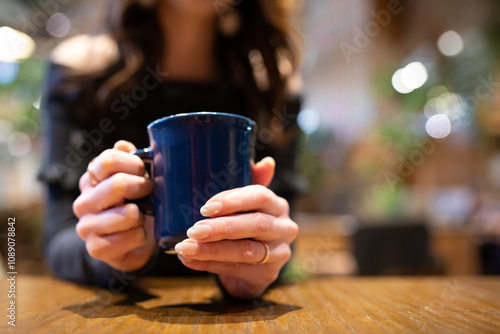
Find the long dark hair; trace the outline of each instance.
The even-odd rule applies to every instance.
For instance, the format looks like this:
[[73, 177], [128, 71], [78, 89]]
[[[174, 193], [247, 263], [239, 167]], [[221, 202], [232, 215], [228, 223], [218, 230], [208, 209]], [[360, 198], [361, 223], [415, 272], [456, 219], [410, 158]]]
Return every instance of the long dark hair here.
[[[224, 9], [224, 13], [217, 13], [222, 17], [228, 12], [237, 11], [240, 19], [240, 26], [237, 32], [229, 37], [219, 32], [217, 39], [218, 64], [224, 64], [228, 79], [234, 87], [240, 87], [244, 94], [248, 105], [258, 123], [279, 131], [280, 121], [276, 122], [284, 111], [286, 100], [286, 84], [290, 73], [295, 73], [300, 59], [299, 42], [298, 36], [291, 24], [290, 15], [297, 5], [297, 0], [235, 0], [232, 5]], [[99, 74], [107, 79], [99, 86], [96, 96], [98, 104], [105, 105], [119, 94], [130, 89], [140, 81], [145, 66], [159, 63], [163, 46], [159, 37], [161, 32], [156, 11], [157, 0], [114, 0], [111, 4], [111, 15], [109, 15], [109, 32], [118, 45], [120, 65], [109, 66], [108, 70]], [[266, 72], [265, 85], [259, 84], [255, 77], [255, 70]], [[279, 66], [284, 64], [289, 69], [286, 74]], [[224, 0], [214, 0], [214, 4], [224, 2]]]

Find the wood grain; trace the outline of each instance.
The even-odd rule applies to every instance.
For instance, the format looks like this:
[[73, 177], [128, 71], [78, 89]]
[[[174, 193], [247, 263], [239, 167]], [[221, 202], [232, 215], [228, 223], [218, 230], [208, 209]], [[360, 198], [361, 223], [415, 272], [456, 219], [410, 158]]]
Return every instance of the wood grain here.
[[[336, 333], [340, 332], [375, 333], [500, 333], [500, 279], [487, 277], [379, 278], [314, 278], [299, 283], [283, 285], [269, 291], [262, 299], [251, 302], [222, 300], [218, 289], [212, 279], [170, 278], [123, 280], [127, 290], [119, 291], [124, 286], [117, 281], [113, 285], [115, 292], [61, 281], [45, 276], [17, 276], [17, 318], [15, 330], [8, 325], [5, 316], [1, 316], [0, 331], [20, 333], [185, 333], [248, 333]], [[4, 314], [8, 302], [6, 281], [0, 283], [0, 304]]]

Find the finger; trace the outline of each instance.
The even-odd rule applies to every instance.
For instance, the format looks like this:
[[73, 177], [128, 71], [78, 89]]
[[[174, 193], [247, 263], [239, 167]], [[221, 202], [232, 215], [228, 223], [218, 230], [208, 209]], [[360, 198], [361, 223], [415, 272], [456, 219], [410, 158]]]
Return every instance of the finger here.
[[273, 270], [276, 264], [268, 264], [258, 265], [260, 270], [257, 269], [255, 264], [251, 264], [232, 262], [205, 261], [201, 261], [189, 258], [179, 254], [178, 257], [185, 266], [191, 269], [199, 271], [204, 271], [221, 275], [226, 275], [255, 284], [267, 284], [277, 279], [279, 273], [279, 269]]
[[87, 252], [94, 258], [107, 262], [119, 259], [129, 252], [146, 244], [146, 236], [144, 228], [139, 227], [138, 227], [125, 231], [105, 236], [93, 236], [86, 241]]
[[103, 236], [128, 230], [134, 228], [143, 226], [144, 219], [143, 215], [135, 204], [130, 203], [104, 211], [98, 214], [87, 214], [82, 217], [77, 224], [76, 227], [77, 234], [85, 241], [90, 234], [92, 234]]
[[278, 219], [276, 217], [260, 212], [251, 212], [253, 213], [240, 214], [220, 217], [203, 220], [193, 225], [187, 232], [188, 237], [197, 241], [210, 242], [222, 240], [236, 240], [250, 238], [265, 241], [280, 239], [290, 244], [296, 238], [298, 231], [298, 225], [288, 218]]
[[275, 160], [271, 157], [266, 157], [260, 161], [253, 166], [253, 176], [254, 184], [258, 184], [262, 185], [266, 187], [270, 184], [274, 176], [275, 166]]
[[117, 173], [124, 173], [141, 176], [145, 175], [145, 166], [143, 162], [139, 157], [117, 149], [107, 149], [91, 162], [91, 166], [93, 174], [97, 180], [102, 181], [108, 178], [108, 177]]
[[291, 254], [290, 248], [286, 245], [283, 244], [271, 252], [270, 256], [278, 257], [282, 260], [265, 263], [261, 265], [233, 262], [207, 261], [202, 261], [187, 257], [181, 254], [177, 256], [187, 268], [188, 267], [194, 270], [211, 272], [212, 273], [222, 275], [227, 275], [254, 284], [268, 284], [275, 281], [279, 274], [280, 269], [285, 262], [290, 258]]
[[87, 190], [89, 188], [93, 188], [94, 186], [93, 182], [92, 181], [88, 172], [85, 172], [82, 176], [79, 181], [79, 188], [81, 192], [83, 192]]
[[128, 152], [136, 151], [137, 149], [135, 145], [128, 141], [123, 140], [119, 140], [114, 144], [113, 148], [122, 151], [129, 153]]
[[[265, 257], [267, 252], [265, 246], [260, 242], [253, 240], [246, 239], [244, 240], [226, 240], [208, 243], [199, 243], [194, 240], [187, 239], [174, 246], [177, 253], [189, 258], [201, 261], [208, 261], [231, 262], [254, 264], [262, 261]], [[271, 256], [268, 261], [268, 262], [272, 262]]]
[[154, 188], [151, 180], [143, 177], [122, 173], [117, 173], [98, 184], [95, 187], [84, 192], [77, 198], [73, 204], [73, 210], [76, 216], [80, 218], [85, 214], [94, 213], [98, 213], [115, 206], [121, 204], [126, 200], [130, 200], [142, 198], [150, 194]]
[[224, 191], [212, 197], [200, 210], [201, 214], [207, 217], [222, 216], [240, 212], [260, 211], [275, 216], [288, 215], [289, 209], [288, 201], [276, 195], [269, 189], [261, 185], [251, 185], [245, 187]]
[[218, 275], [218, 278], [221, 284], [225, 289], [229, 293], [233, 296], [237, 298], [244, 299], [253, 299], [257, 298], [263, 294], [269, 285], [270, 284], [260, 284], [258, 285], [243, 281], [227, 275]]

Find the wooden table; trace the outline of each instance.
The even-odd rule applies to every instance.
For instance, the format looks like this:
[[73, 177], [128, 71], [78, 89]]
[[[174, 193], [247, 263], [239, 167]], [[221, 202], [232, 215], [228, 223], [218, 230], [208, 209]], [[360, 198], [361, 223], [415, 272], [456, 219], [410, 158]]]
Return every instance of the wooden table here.
[[[131, 279], [127, 278], [113, 282], [113, 293], [103, 289], [65, 282], [44, 276], [29, 276], [17, 275], [16, 280], [16, 326], [13, 331], [5, 315], [9, 300], [7, 280], [2, 279], [0, 286], [0, 304], [2, 311], [0, 332], [31, 333], [182, 333], [186, 332], [193, 333], [340, 333], [344, 332], [375, 333], [405, 332], [414, 333], [500, 333], [500, 279], [489, 277], [372, 278], [339, 278], [329, 277], [309, 279], [298, 283], [284, 285], [270, 290], [262, 299], [251, 302], [221, 300], [219, 290], [211, 278], [186, 279], [164, 278]], [[127, 292], [118, 292], [125, 284], [130, 288]]]

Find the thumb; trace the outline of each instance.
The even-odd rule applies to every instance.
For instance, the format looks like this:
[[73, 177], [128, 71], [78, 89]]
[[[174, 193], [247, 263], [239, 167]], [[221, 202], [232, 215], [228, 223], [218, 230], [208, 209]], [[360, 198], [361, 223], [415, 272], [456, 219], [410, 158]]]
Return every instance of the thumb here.
[[271, 182], [274, 176], [275, 166], [275, 160], [271, 157], [266, 157], [258, 162], [253, 166], [253, 174], [254, 184], [258, 184], [267, 187]]

